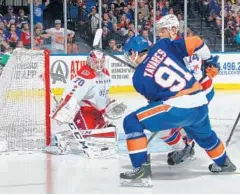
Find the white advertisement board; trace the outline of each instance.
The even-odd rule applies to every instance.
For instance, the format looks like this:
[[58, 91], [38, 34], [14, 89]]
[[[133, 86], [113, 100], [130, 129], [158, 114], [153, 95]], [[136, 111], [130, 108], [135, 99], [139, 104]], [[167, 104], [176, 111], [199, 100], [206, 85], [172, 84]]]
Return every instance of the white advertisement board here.
[[[51, 85], [52, 88], [64, 88], [68, 81], [76, 76], [78, 71], [80, 70], [81, 66], [85, 65], [87, 60], [87, 56], [56, 56], [55, 55], [50, 57], [50, 63]], [[219, 61], [221, 68], [220, 73], [215, 79], [215, 84], [240, 84], [240, 54], [229, 54], [216, 54], [220, 56]], [[112, 81], [112, 86], [132, 86], [132, 77], [134, 70], [129, 68], [117, 61], [111, 58], [107, 59]], [[117, 56], [119, 57], [123, 59], [123, 56]]]
[[[51, 87], [54, 88], [64, 88], [64, 87], [71, 78], [72, 80], [75, 76], [76, 78], [77, 73], [83, 65], [85, 65], [87, 60], [87, 56], [51, 56], [50, 59], [50, 67]], [[131, 69], [115, 60], [111, 58], [107, 58], [107, 65], [109, 68], [112, 80], [112, 86], [131, 86], [132, 84], [132, 77], [134, 70]], [[119, 56], [119, 57], [123, 59], [123, 56]]]
[[220, 56], [219, 59], [219, 61], [221, 69], [219, 74], [215, 79], [215, 83], [218, 84], [227, 84], [229, 83], [240, 84], [240, 52], [239, 54], [235, 53], [229, 53], [224, 54], [216, 54]]

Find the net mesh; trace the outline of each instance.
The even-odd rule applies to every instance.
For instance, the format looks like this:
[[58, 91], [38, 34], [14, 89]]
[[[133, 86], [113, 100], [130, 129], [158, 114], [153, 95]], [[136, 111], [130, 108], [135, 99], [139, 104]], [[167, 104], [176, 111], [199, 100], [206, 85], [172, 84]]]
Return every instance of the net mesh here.
[[12, 151], [35, 150], [41, 149], [45, 146], [46, 140], [46, 114], [45, 110], [46, 106], [45, 89], [45, 85], [40, 76], [44, 74], [45, 68], [45, 52], [43, 51], [16, 49], [13, 52], [0, 77], [0, 123], [1, 121], [0, 130], [0, 152]]

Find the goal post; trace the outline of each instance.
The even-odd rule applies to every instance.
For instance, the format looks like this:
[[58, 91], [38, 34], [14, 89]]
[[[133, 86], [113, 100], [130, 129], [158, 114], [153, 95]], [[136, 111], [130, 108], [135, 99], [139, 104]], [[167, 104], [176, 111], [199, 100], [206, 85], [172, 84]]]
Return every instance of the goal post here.
[[[38, 50], [15, 49], [12, 53], [0, 76], [0, 152], [2, 152], [32, 150], [40, 150], [50, 143], [50, 135], [51, 123], [49, 115], [51, 109], [50, 84], [49, 61], [49, 52], [45, 50], [42, 51]], [[44, 82], [42, 77], [44, 77]]]

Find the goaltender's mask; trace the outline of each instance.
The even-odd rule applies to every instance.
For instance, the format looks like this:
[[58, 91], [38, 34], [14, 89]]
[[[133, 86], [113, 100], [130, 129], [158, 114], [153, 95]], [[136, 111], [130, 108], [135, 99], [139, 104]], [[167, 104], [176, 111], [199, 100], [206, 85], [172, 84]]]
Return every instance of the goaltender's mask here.
[[89, 55], [87, 59], [87, 62], [90, 67], [95, 71], [97, 72], [97, 73], [102, 71], [106, 66], [106, 58], [103, 52], [102, 52], [98, 50], [92, 50]]

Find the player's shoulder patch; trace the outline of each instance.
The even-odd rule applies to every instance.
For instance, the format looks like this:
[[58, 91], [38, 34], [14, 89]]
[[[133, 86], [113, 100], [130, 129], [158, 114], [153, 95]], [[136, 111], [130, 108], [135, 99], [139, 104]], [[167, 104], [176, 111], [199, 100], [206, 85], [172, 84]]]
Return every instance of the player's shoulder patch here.
[[83, 66], [78, 72], [78, 76], [82, 77], [86, 79], [92, 79], [96, 77], [96, 75], [94, 71], [87, 65]]
[[104, 68], [103, 67], [102, 72], [108, 76], [110, 76], [110, 74], [108, 70], [109, 69]]

